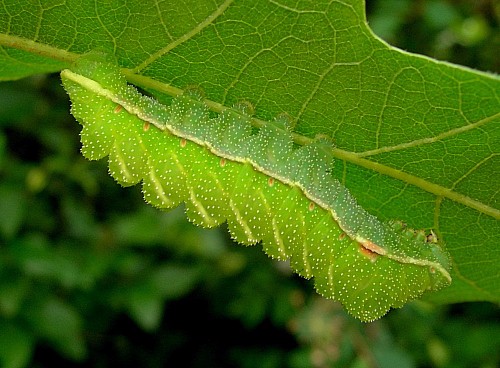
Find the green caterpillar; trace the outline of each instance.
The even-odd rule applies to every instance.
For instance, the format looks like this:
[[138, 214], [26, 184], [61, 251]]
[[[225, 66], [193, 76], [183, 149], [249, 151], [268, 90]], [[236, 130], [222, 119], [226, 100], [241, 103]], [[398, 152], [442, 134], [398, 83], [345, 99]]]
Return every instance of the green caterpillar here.
[[71, 112], [83, 127], [81, 134], [83, 156], [94, 161], [109, 155], [109, 172], [123, 186], [133, 185], [141, 181], [145, 200], [154, 206], [163, 209], [173, 208], [185, 201], [188, 219], [199, 226], [214, 227], [226, 221], [233, 240], [245, 244], [262, 243], [266, 254], [279, 259], [290, 259], [292, 268], [306, 279], [314, 277], [316, 290], [326, 297], [339, 300], [352, 315], [364, 321], [371, 321], [381, 317], [391, 308], [401, 307], [408, 301], [419, 297], [427, 290], [438, 290], [450, 284], [449, 258], [434, 235], [408, 229], [399, 222], [383, 223], [360, 207], [345, 187], [329, 173], [333, 163], [330, 141], [318, 138], [308, 145], [296, 148], [293, 143], [290, 122], [283, 116], [267, 123], [255, 133], [245, 108], [228, 109], [214, 117], [203, 101], [194, 94], [187, 94], [174, 98], [171, 106], [166, 106], [149, 97], [144, 96], [128, 84], [116, 65], [83, 58], [72, 70], [63, 70], [60, 76], [72, 102]]

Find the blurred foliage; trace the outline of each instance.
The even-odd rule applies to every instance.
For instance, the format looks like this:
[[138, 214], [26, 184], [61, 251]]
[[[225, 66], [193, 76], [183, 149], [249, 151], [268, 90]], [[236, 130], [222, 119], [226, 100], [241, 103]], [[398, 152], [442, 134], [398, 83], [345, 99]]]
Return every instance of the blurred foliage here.
[[[57, 76], [43, 76], [0, 85], [0, 366], [9, 368], [62, 366], [69, 367], [136, 367], [162, 367], [171, 364], [193, 367], [482, 367], [495, 367], [499, 365], [500, 331], [497, 305], [481, 303], [436, 307], [417, 301], [375, 323], [363, 324], [346, 315], [337, 303], [320, 298], [313, 292], [311, 283], [291, 274], [287, 264], [270, 261], [257, 246], [247, 248], [232, 244], [225, 230], [204, 230], [186, 223], [182, 207], [170, 213], [162, 213], [144, 205], [139, 188], [121, 188], [107, 175], [105, 162], [88, 162], [80, 156], [78, 137], [79, 126], [69, 114], [68, 102]], [[499, 40], [498, 23], [500, 7], [495, 1], [438, 1], [381, 0], [368, 2], [369, 20], [374, 30], [389, 42], [404, 49], [486, 70], [500, 70], [494, 46]]]

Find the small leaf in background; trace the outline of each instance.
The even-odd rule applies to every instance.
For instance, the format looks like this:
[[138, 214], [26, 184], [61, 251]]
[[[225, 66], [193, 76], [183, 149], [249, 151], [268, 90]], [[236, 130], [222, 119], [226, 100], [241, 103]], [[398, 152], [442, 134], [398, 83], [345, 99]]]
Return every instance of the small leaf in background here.
[[163, 312], [163, 307], [165, 302], [170, 299], [177, 299], [186, 294], [191, 292], [199, 278], [200, 270], [195, 267], [187, 266], [183, 266], [176, 264], [163, 264], [154, 268], [136, 267], [131, 271], [138, 274], [135, 281], [129, 284], [125, 284], [112, 295], [111, 302], [117, 308], [124, 306], [130, 310], [131, 315], [142, 328], [148, 331], [152, 331], [159, 326]]
[[9, 318], [16, 316], [22, 304], [27, 298], [29, 290], [29, 282], [28, 280], [17, 275], [13, 274], [12, 270], [8, 270], [4, 268], [0, 273], [0, 315]]
[[0, 320], [0, 365], [4, 368], [22, 368], [27, 366], [30, 361], [35, 344], [34, 336], [13, 324]]
[[14, 237], [21, 226], [27, 205], [24, 194], [17, 189], [0, 183], [0, 212], [1, 216], [0, 227], [0, 235], [8, 239]]
[[60, 353], [78, 361], [86, 356], [86, 350], [82, 327], [82, 318], [76, 309], [66, 302], [54, 297], [48, 297], [29, 307], [31, 310], [29, 315], [29, 319], [38, 334], [43, 338], [53, 343]]

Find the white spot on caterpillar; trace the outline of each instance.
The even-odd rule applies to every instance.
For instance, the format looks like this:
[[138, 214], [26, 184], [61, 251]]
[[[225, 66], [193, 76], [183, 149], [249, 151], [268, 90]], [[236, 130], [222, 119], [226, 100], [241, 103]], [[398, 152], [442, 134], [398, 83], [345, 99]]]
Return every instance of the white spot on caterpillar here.
[[235, 206], [233, 201], [231, 199], [229, 202], [230, 206], [236, 217], [236, 219], [243, 229], [244, 232], [247, 237], [248, 242], [253, 243], [259, 242], [258, 241], [258, 240], [254, 235], [248, 224], [244, 219], [237, 207]]
[[206, 210], [200, 201], [198, 201], [196, 197], [192, 188], [190, 186], [189, 190], [190, 196], [191, 203], [192, 202], [198, 211], [199, 214], [205, 222], [208, 228], [209, 227], [213, 227], [217, 225], [217, 222], [210, 216], [208, 214]]
[[158, 179], [155, 174], [154, 170], [150, 170], [149, 177], [154, 185], [154, 189], [157, 196], [162, 202], [166, 207], [172, 207], [173, 205], [172, 201], [166, 196], [160, 181]]
[[274, 237], [275, 240], [277, 245], [277, 249], [280, 254], [281, 259], [285, 259], [288, 258], [285, 252], [285, 248], [281, 234], [280, 230], [277, 225], [275, 218], [273, 218], [272, 221], [272, 225]]
[[[116, 162], [120, 171], [120, 174], [124, 177], [126, 182], [131, 182], [135, 179], [133, 175], [129, 170], [126, 163], [127, 161], [122, 156], [117, 146], [117, 144], [115, 141], [114, 146], [114, 154]], [[111, 158], [113, 156], [110, 156], [110, 160]], [[112, 175], [115, 176], [117, 175]]]

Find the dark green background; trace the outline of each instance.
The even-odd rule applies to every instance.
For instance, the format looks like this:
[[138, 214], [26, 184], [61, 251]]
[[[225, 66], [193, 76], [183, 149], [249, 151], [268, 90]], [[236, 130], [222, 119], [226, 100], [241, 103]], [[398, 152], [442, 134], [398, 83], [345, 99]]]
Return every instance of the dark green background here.
[[[107, 175], [106, 161], [88, 162], [79, 153], [79, 126], [69, 114], [68, 100], [57, 75], [40, 76], [0, 85], [0, 367], [85, 367], [162, 367], [168, 365], [202, 367], [493, 367], [499, 364], [500, 331], [498, 307], [488, 303], [470, 303], [435, 307], [417, 301], [375, 323], [363, 324], [346, 315], [337, 303], [322, 299], [313, 292], [311, 283], [291, 274], [288, 265], [270, 261], [258, 247], [248, 248], [232, 244], [225, 229], [203, 230], [186, 223], [182, 209], [163, 214], [144, 204], [139, 187], [121, 188]], [[368, 16], [371, 27], [388, 42], [403, 49], [483, 70], [500, 72], [498, 55], [500, 6], [493, 1], [439, 1], [379, 0], [368, 2]]]

